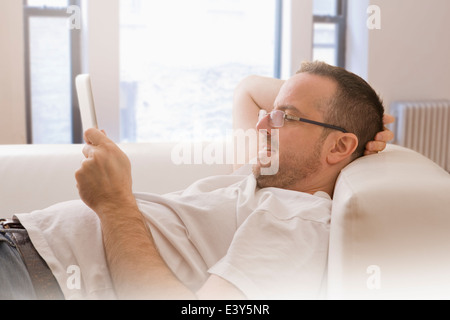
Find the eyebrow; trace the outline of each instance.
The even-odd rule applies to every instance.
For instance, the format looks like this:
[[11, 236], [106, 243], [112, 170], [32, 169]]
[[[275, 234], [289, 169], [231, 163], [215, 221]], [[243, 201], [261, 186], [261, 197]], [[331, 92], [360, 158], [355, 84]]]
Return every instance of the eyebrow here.
[[281, 111], [291, 111], [296, 116], [302, 118], [306, 118], [305, 114], [292, 105], [283, 105], [281, 106], [276, 106], [275, 109], [277, 109]]

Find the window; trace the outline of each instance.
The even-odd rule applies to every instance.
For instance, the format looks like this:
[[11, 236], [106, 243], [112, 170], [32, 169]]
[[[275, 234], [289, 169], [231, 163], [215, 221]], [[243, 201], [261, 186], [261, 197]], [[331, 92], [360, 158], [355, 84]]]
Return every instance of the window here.
[[[110, 85], [97, 88], [94, 93], [100, 101], [97, 105], [103, 115], [114, 115], [98, 119], [105, 126], [115, 129], [114, 138], [117, 142], [140, 142], [223, 139], [231, 131], [233, 94], [236, 84], [250, 73], [280, 78], [282, 35], [284, 44], [297, 41], [295, 45], [284, 46], [283, 59], [291, 59], [283, 64], [283, 73], [298, 63], [294, 57], [310, 56], [311, 48], [310, 16], [304, 17], [305, 24], [297, 23], [305, 6], [296, 6], [284, 21], [282, 30], [282, 15], [287, 13], [289, 3], [282, 9], [283, 0], [168, 0], [164, 1], [136, 0], [111, 0], [110, 7], [86, 1], [84, 11], [90, 13], [83, 24], [83, 36], [86, 41], [83, 56], [88, 59], [106, 57], [105, 64], [94, 61], [84, 61], [83, 66], [91, 68], [83, 71], [95, 74], [97, 79], [108, 74], [108, 68], [120, 67], [120, 75], [114, 70]], [[80, 30], [68, 28], [70, 14], [66, 10], [71, 5], [80, 6], [81, 0], [24, 0], [28, 143], [82, 143], [82, 132], [74, 83], [75, 76], [81, 72], [81, 57]], [[340, 66], [345, 65], [345, 21], [347, 0], [313, 0], [314, 4], [314, 32], [313, 57]], [[307, 30], [308, 40], [303, 44], [298, 42], [300, 30]], [[111, 105], [104, 97], [111, 97], [111, 89], [116, 103], [120, 99], [120, 105]], [[111, 26], [106, 37], [101, 37], [105, 24]], [[121, 86], [112, 89], [111, 84]]]
[[234, 88], [241, 79], [250, 74], [273, 76], [279, 76], [280, 41], [279, 32], [281, 0], [170, 0], [158, 1], [136, 0], [121, 0], [120, 14], [121, 70], [120, 80], [121, 94], [121, 140], [133, 142], [196, 140], [210, 140], [224, 137], [228, 130], [232, 130], [232, 104]]
[[313, 55], [313, 60], [320, 60], [336, 66], [345, 67], [345, 53], [346, 31], [347, 0], [314, 0], [314, 5], [313, 9], [314, 15], [314, 32]]
[[79, 5], [78, 0], [24, 0], [25, 46], [26, 50], [25, 65], [26, 72], [27, 136], [28, 143], [42, 144], [69, 143], [81, 143], [81, 127], [77, 100], [74, 94], [74, 76], [80, 72], [80, 39], [79, 30], [71, 29], [69, 23], [70, 14], [66, 13], [69, 5]]

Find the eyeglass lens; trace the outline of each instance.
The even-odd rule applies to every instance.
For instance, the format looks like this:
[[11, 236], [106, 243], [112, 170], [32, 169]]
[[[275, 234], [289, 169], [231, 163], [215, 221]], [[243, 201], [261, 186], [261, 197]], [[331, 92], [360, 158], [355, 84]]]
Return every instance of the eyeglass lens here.
[[271, 125], [276, 128], [280, 128], [284, 126], [285, 114], [283, 111], [275, 110], [271, 112], [270, 117], [271, 121]]
[[[284, 126], [285, 114], [283, 111], [278, 110], [274, 110], [269, 114], [270, 116], [270, 125], [275, 128], [280, 128]], [[260, 122], [268, 115], [267, 111], [263, 110], [262, 109], [259, 113], [259, 117], [258, 122]]]

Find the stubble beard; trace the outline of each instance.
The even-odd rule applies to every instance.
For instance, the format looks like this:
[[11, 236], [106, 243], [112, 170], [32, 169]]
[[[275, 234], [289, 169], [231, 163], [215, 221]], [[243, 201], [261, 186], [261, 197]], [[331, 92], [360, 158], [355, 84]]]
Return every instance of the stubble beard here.
[[320, 158], [323, 144], [323, 140], [321, 143], [317, 143], [312, 153], [306, 157], [300, 154], [288, 154], [280, 155], [279, 162], [279, 171], [274, 175], [261, 175], [261, 165], [259, 162], [253, 166], [252, 170], [257, 182], [258, 188], [265, 188], [272, 187], [291, 190], [295, 189], [295, 187], [300, 181], [305, 180], [320, 170], [322, 166], [320, 162]]

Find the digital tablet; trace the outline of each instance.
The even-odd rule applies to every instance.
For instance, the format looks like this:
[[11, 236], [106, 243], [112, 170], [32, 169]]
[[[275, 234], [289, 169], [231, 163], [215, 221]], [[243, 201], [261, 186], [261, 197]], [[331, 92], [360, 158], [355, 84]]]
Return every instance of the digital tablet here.
[[98, 128], [97, 118], [96, 113], [91, 82], [90, 74], [83, 74], [76, 77], [76, 86], [78, 97], [82, 123], [83, 127], [83, 132], [91, 128]]

